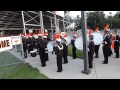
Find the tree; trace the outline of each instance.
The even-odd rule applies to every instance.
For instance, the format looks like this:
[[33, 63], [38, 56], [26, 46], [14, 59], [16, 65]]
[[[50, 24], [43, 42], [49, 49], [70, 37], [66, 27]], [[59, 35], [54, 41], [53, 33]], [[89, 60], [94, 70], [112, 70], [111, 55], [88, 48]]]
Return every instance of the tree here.
[[105, 16], [105, 15], [103, 11], [96, 11], [94, 12], [88, 12], [87, 15], [87, 24], [89, 28], [94, 29], [97, 27], [99, 27], [101, 30], [103, 28], [105, 23], [104, 24]]
[[76, 31], [82, 28], [81, 22], [82, 24], [81, 19], [78, 14], [75, 20], [75, 24], [74, 29]]
[[119, 18], [120, 20], [120, 11], [118, 11], [114, 16], [114, 18]]
[[112, 21], [112, 26], [114, 29], [119, 28], [120, 28], [120, 11], [119, 11], [113, 16]]
[[[96, 11], [94, 12], [88, 12], [87, 15], [87, 26], [92, 29], [95, 30], [96, 27], [99, 27], [100, 29], [104, 29], [104, 26], [107, 24], [109, 24], [112, 29], [114, 28], [115, 29], [120, 28], [120, 11], [119, 11], [114, 15], [112, 15], [112, 12], [110, 12], [108, 17], [106, 19], [104, 12], [102, 11]], [[76, 28], [73, 30], [77, 30], [81, 29], [82, 25], [82, 22], [80, 16], [79, 18], [79, 14], [75, 19], [75, 24], [74, 28]]]

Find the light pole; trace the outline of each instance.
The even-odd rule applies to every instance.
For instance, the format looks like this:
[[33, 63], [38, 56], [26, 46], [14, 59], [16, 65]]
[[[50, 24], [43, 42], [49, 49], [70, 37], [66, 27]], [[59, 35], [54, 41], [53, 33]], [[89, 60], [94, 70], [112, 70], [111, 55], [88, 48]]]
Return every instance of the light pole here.
[[88, 48], [87, 44], [88, 46], [87, 41], [87, 27], [86, 16], [86, 12], [85, 11], [81, 11], [82, 24], [82, 28], [83, 42], [83, 51], [84, 55], [83, 53], [84, 57], [83, 55], [84, 59], [84, 70], [81, 72], [85, 74], [90, 74], [91, 71], [89, 70], [88, 65], [88, 51], [87, 48]]

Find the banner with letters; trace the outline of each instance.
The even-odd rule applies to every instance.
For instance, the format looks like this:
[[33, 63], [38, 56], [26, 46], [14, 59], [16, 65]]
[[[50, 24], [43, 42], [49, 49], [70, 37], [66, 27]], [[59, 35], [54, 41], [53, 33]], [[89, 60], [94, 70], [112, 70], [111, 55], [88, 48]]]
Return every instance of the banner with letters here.
[[12, 41], [11, 37], [0, 37], [0, 52], [11, 49], [13, 48]]
[[12, 40], [12, 45], [17, 45], [22, 43], [21, 38], [20, 36], [11, 36]]

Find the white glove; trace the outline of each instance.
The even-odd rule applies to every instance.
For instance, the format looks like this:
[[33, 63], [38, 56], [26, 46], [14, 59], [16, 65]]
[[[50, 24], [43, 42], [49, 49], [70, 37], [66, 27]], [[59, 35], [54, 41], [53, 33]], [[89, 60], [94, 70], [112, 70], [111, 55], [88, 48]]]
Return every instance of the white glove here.
[[45, 50], [48, 50], [48, 48], [45, 48]]
[[106, 44], [107, 44], [106, 40], [105, 43]]
[[88, 53], [90, 51], [88, 47]]

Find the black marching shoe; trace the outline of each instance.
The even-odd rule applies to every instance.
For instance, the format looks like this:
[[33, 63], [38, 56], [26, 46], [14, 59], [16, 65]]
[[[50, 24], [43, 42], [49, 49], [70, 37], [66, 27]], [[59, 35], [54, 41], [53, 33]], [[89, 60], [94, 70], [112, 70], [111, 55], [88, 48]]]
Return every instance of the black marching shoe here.
[[111, 57], [111, 55], [107, 56], [110, 57]]
[[118, 58], [120, 57], [116, 57], [114, 58]]
[[40, 66], [45, 67], [47, 65], [42, 65]]
[[99, 56], [95, 56], [95, 58], [99, 58]]
[[62, 64], [67, 64], [69, 62], [65, 62]]
[[94, 68], [89, 66], [90, 70], [91, 69]]
[[101, 61], [104, 63], [106, 61]]
[[109, 63], [103, 62], [103, 64], [107, 64]]
[[72, 58], [75, 59], [77, 58]]
[[60, 71], [58, 70], [57, 72], [62, 72], [62, 70]]

